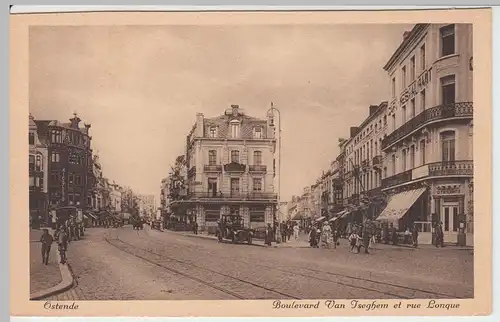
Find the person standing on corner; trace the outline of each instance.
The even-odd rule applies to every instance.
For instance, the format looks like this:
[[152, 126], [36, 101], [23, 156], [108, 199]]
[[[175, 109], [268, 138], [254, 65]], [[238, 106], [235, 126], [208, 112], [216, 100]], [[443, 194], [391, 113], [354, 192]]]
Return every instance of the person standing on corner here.
[[294, 238], [296, 242], [299, 238], [299, 227], [297, 224], [293, 226]]
[[46, 265], [48, 265], [49, 258], [51, 249], [51, 246], [54, 240], [53, 236], [49, 233], [48, 229], [43, 229], [43, 233], [40, 239], [41, 245], [42, 259], [42, 263]]

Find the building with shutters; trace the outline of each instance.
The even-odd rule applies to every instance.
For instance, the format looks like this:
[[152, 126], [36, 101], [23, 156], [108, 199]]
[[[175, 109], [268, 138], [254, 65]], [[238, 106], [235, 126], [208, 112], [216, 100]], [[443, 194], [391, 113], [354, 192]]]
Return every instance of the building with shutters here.
[[387, 135], [382, 142], [382, 151], [384, 155], [384, 177], [381, 184], [389, 202], [378, 219], [397, 226], [400, 230], [413, 223], [417, 223], [420, 228], [422, 242], [430, 242], [432, 222], [442, 222], [445, 242], [457, 243], [457, 233], [463, 228], [468, 232], [467, 244], [472, 244], [473, 222], [473, 208], [469, 206], [472, 199], [473, 161], [473, 117], [472, 24], [417, 24], [412, 30], [405, 33], [402, 42], [383, 68], [387, 72], [391, 95], [387, 111]]
[[262, 227], [274, 220], [278, 203], [274, 182], [276, 166], [275, 155], [276, 143], [274, 118], [270, 115], [265, 118], [257, 118], [249, 116], [236, 105], [233, 105], [221, 115], [209, 118], [200, 113], [197, 116], [195, 124], [187, 137], [186, 146], [186, 163], [187, 173], [186, 177], [187, 199], [172, 201], [170, 205], [173, 209], [182, 209], [178, 207], [181, 203], [185, 210], [178, 210], [186, 213], [189, 222], [196, 220], [200, 229], [215, 232], [217, 221], [223, 214], [237, 214], [242, 216], [245, 226], [255, 228]]

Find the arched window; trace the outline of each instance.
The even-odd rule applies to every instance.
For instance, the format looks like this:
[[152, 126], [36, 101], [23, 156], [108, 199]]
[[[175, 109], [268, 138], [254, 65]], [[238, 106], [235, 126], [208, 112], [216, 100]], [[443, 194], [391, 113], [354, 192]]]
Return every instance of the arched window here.
[[231, 163], [239, 163], [239, 151], [237, 150], [232, 150], [231, 153]]
[[451, 161], [455, 161], [455, 132], [453, 131], [445, 131], [440, 134], [441, 146], [442, 161], [445, 162]]

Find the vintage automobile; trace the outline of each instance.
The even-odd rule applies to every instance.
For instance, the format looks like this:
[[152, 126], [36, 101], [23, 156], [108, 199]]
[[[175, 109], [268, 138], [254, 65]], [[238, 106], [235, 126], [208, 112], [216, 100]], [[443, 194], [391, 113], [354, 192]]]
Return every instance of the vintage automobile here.
[[226, 240], [231, 240], [232, 243], [248, 242], [248, 244], [252, 244], [252, 240], [254, 233], [253, 229], [248, 228], [244, 227], [243, 220], [242, 216], [236, 215], [223, 215], [220, 220], [216, 234], [218, 238], [219, 242]]

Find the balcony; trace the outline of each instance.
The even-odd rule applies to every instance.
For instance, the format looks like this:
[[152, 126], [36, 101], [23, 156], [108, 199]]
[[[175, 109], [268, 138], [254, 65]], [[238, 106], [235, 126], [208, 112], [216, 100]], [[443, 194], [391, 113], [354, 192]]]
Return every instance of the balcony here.
[[222, 200], [220, 201], [227, 200], [245, 200], [254, 201], [259, 200], [270, 201], [277, 200], [277, 193], [257, 192], [243, 193], [239, 192], [227, 193], [215, 192], [217, 193], [211, 192], [190, 192], [188, 196], [189, 199], [201, 199]]
[[382, 142], [382, 148], [384, 149], [398, 141], [416, 130], [433, 121], [445, 120], [449, 118], [462, 117], [473, 117], [473, 102], [460, 102], [453, 104], [444, 106], [442, 105], [430, 108], [425, 110], [388, 135]]
[[222, 172], [222, 165], [205, 165], [204, 168], [204, 172], [207, 172], [218, 173]]
[[382, 179], [382, 185], [383, 187], [387, 187], [402, 184], [408, 182], [412, 180], [412, 170], [408, 170], [398, 174]]
[[378, 170], [382, 168], [382, 156], [380, 155], [376, 155], [378, 156], [374, 156], [372, 160], [372, 167], [376, 170]]
[[267, 171], [267, 166], [265, 165], [249, 165], [249, 172], [252, 173], [266, 173]]
[[359, 194], [352, 194], [351, 196], [347, 198], [347, 203], [353, 205], [359, 205]]
[[370, 165], [369, 164], [369, 160], [367, 159], [365, 160], [363, 160], [361, 164], [361, 168], [364, 170], [367, 170], [368, 169]]
[[224, 170], [225, 172], [240, 173], [244, 173], [246, 169], [246, 165], [245, 164], [235, 163], [224, 164]]
[[441, 176], [460, 175], [473, 176], [474, 170], [473, 161], [469, 160], [465, 161], [455, 161], [441, 162], [433, 163], [429, 164], [429, 177]]

